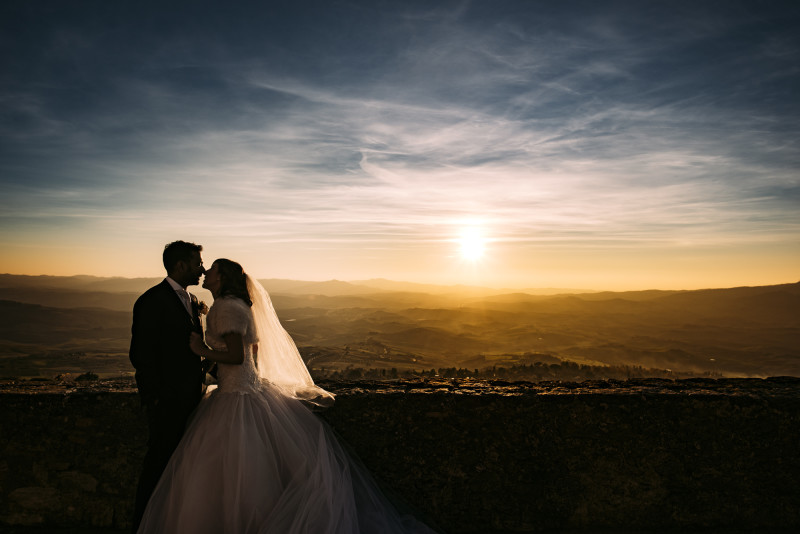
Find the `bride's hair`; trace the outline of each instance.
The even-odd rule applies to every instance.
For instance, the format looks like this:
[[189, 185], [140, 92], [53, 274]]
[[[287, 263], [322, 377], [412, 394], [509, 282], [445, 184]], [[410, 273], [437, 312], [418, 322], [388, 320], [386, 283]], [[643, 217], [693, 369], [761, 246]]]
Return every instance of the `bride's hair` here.
[[245, 302], [248, 306], [252, 306], [252, 299], [247, 288], [247, 277], [241, 265], [233, 261], [223, 258], [214, 261], [212, 265], [218, 265], [220, 276], [220, 286], [219, 297], [229, 295], [240, 299]]

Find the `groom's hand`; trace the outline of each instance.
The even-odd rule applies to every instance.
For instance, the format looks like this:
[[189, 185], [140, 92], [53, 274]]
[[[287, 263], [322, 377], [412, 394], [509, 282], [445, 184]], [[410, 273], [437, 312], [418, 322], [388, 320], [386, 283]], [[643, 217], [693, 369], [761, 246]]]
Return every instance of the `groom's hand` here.
[[189, 340], [191, 350], [196, 354], [202, 356], [204, 355], [204, 353], [208, 348], [204, 342], [202, 337], [200, 334], [193, 332], [190, 337], [190, 342]]

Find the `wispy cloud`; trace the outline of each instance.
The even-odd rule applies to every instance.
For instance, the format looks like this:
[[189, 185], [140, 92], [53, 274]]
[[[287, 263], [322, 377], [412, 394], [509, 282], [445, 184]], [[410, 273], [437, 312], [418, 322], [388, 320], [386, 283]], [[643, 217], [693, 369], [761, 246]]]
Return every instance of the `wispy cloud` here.
[[20, 228], [77, 227], [123, 235], [126, 228], [158, 240], [167, 226], [179, 233], [203, 224], [202, 237], [291, 245], [332, 244], [399, 249], [450, 240], [460, 225], [479, 220], [497, 243], [596, 244], [648, 248], [772, 242], [797, 243], [800, 227], [796, 206], [800, 163], [798, 105], [793, 97], [800, 46], [784, 20], [798, 15], [791, 2], [761, 10], [746, 2], [717, 13], [708, 6], [644, 9], [634, 1], [604, 6], [579, 2], [569, 8], [547, 3], [508, 2], [500, 6], [460, 3], [434, 8], [398, 4], [380, 12], [359, 4], [322, 7], [331, 20], [349, 21], [345, 29], [291, 10], [278, 17], [307, 36], [302, 40], [278, 26], [276, 15], [266, 8], [209, 39], [200, 38], [214, 18], [201, 16], [183, 29], [163, 21], [140, 39], [125, 22], [115, 22], [128, 45], [67, 14], [44, 21], [41, 41], [24, 41], [10, 71], [17, 77], [0, 92], [1, 177], [2, 242], [14, 244]]

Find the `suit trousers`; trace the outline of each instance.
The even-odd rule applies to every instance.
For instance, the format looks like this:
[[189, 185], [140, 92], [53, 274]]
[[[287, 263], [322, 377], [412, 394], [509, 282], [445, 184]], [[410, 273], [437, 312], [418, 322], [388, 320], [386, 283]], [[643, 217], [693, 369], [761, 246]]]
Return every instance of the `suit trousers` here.
[[137, 531], [148, 502], [172, 454], [177, 447], [183, 434], [188, 420], [195, 406], [190, 405], [162, 402], [146, 407], [149, 432], [148, 447], [144, 458], [136, 495], [132, 532]]

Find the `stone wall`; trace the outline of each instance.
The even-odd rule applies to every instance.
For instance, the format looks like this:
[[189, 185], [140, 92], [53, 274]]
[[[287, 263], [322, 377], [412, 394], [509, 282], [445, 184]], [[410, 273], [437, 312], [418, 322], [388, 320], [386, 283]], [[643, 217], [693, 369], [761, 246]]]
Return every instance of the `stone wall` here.
[[[443, 530], [452, 533], [524, 532], [562, 529], [800, 528], [800, 456], [797, 451], [800, 434], [800, 379], [765, 380], [643, 381], [572, 384], [511, 384], [475, 382], [357, 383], [324, 384], [338, 393], [336, 406], [321, 414], [391, 493]], [[134, 490], [146, 437], [145, 423], [130, 385], [96, 383], [89, 385], [2, 385], [0, 391], [0, 525], [89, 526], [125, 530], [129, 524]]]

